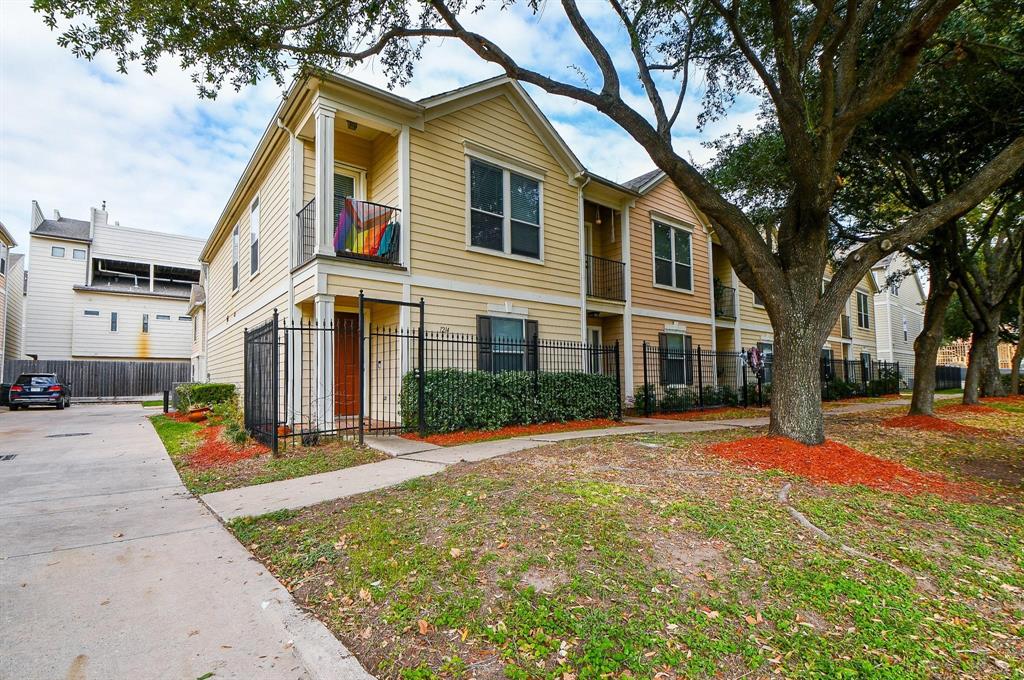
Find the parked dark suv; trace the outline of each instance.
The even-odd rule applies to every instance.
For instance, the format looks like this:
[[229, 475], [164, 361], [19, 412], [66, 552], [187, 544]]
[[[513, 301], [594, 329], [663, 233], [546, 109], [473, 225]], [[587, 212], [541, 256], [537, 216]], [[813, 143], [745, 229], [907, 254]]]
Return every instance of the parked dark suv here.
[[71, 395], [70, 385], [63, 383], [55, 373], [28, 373], [20, 375], [10, 387], [9, 394], [9, 407], [12, 411], [34, 405], [54, 406], [59, 410], [69, 407]]

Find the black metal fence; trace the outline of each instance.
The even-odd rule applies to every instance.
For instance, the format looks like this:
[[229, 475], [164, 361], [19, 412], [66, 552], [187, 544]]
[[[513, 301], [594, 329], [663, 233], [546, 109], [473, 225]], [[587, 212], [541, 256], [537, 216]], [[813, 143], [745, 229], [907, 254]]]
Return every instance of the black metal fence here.
[[279, 386], [280, 382], [278, 332], [279, 321], [276, 309], [271, 320], [253, 329], [246, 329], [244, 341], [244, 377], [243, 406], [245, 427], [254, 438], [268, 446], [276, 453], [278, 449], [277, 443], [279, 419]]
[[599, 345], [539, 338], [536, 334], [523, 338], [484, 337], [408, 328], [363, 325], [359, 317], [340, 318], [333, 324], [281, 325], [276, 312], [270, 321], [245, 333], [245, 425], [254, 437], [276, 450], [281, 441], [299, 440], [308, 445], [328, 436], [358, 437], [417, 431], [422, 434], [468, 429], [494, 428], [506, 425], [600, 417], [622, 418], [620, 345]]
[[9, 359], [4, 362], [3, 383], [12, 383], [21, 373], [54, 373], [69, 384], [73, 398], [84, 397], [109, 397], [114, 398], [151, 396], [170, 389], [174, 383], [187, 382], [191, 379], [190, 361], [72, 360], [33, 360]]
[[619, 301], [625, 301], [625, 262], [613, 260], [592, 255], [586, 255], [585, 263], [586, 273], [587, 295], [600, 298]]
[[935, 390], [962, 389], [962, 368], [958, 366], [938, 365], [935, 368]]
[[[698, 347], [692, 350], [676, 350], [643, 343], [642, 347], [642, 382], [634, 397], [634, 406], [638, 414], [649, 415], [659, 412], [673, 412], [725, 406], [762, 406], [770, 403], [774, 364], [769, 358], [755, 371], [749, 364], [744, 352], [715, 352]], [[900, 381], [899, 364], [885, 361], [833, 360], [822, 358], [820, 362], [821, 396], [824, 401], [859, 396], [881, 396], [898, 392]]]

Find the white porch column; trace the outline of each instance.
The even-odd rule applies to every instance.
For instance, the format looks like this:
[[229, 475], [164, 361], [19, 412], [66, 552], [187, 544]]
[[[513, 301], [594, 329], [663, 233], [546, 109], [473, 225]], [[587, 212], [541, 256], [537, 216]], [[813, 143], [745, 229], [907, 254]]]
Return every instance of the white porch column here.
[[[329, 332], [315, 331], [316, 373], [315, 379], [316, 393], [316, 418], [321, 427], [331, 427], [334, 419], [334, 334]], [[318, 294], [314, 296], [314, 310], [316, 326], [320, 329], [334, 327], [334, 295]]]
[[633, 360], [634, 356], [633, 341], [632, 315], [631, 272], [630, 241], [630, 210], [634, 201], [624, 202], [621, 211], [621, 250], [624, 263], [624, 281], [625, 303], [623, 325], [623, 332], [622, 363], [624, 392], [627, 398], [632, 398], [634, 394], [634, 373]]
[[333, 190], [334, 168], [334, 134], [335, 112], [333, 108], [317, 103], [315, 111], [315, 188], [317, 231], [317, 253], [324, 255], [333, 255]]
[[399, 134], [398, 147], [398, 157], [399, 167], [398, 186], [399, 206], [402, 211], [400, 229], [401, 263], [411, 272], [411, 262], [410, 253], [412, 216], [411, 215], [410, 168], [410, 129], [409, 125], [403, 125]]

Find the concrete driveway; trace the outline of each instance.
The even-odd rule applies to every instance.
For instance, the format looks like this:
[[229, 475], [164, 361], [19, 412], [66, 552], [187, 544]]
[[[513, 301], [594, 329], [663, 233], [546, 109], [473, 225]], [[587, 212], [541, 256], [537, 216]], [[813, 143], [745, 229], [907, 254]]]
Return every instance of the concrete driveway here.
[[0, 679], [105, 678], [367, 678], [358, 663], [322, 625], [298, 611], [286, 591], [218, 522], [201, 503], [186, 492], [141, 406], [79, 405], [67, 410], [0, 411]]

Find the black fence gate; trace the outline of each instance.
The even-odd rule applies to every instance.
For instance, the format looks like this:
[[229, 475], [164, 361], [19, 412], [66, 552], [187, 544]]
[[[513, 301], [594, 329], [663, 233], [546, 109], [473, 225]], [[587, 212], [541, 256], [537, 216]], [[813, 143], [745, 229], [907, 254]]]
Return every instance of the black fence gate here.
[[244, 337], [244, 386], [243, 401], [244, 425], [253, 438], [270, 447], [275, 454], [278, 450], [279, 402], [279, 359], [278, 314], [275, 309], [271, 320], [253, 329], [246, 329]]

